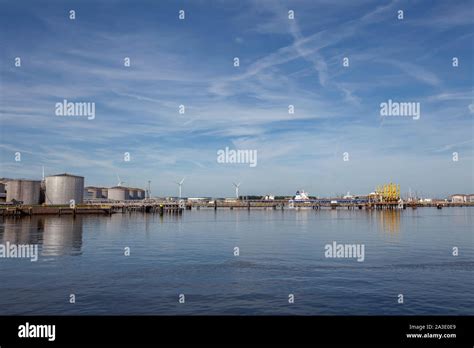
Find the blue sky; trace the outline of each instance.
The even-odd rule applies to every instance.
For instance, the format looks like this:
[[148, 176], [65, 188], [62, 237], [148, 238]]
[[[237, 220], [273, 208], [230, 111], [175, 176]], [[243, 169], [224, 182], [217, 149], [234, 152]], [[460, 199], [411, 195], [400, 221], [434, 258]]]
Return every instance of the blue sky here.
[[[48, 175], [63, 172], [85, 175], [87, 185], [115, 186], [117, 173], [127, 185], [143, 187], [151, 179], [153, 195], [177, 195], [176, 181], [184, 177], [183, 196], [233, 196], [233, 180], [242, 182], [240, 194], [291, 194], [298, 189], [304, 189], [314, 195], [323, 196], [345, 193], [368, 193], [381, 183], [397, 182], [405, 193], [409, 188], [429, 197], [461, 192], [474, 193], [473, 1], [197, 1], [21, 1], [0, 1], [0, 58], [0, 176], [39, 178], [43, 164]], [[389, 100], [420, 103], [421, 116], [418, 121], [408, 117], [380, 117], [380, 104]], [[55, 116], [55, 104], [65, 99], [75, 102], [95, 102], [96, 119]], [[226, 148], [258, 150], [258, 165], [217, 163], [217, 150]], [[124, 57], [131, 57], [131, 67], [123, 67]], [[240, 57], [240, 68], [233, 67], [233, 57]], [[181, 8], [187, 13], [184, 21], [177, 18]], [[350, 67], [342, 67], [343, 57], [349, 57]], [[452, 57], [459, 57], [459, 67], [452, 67]], [[69, 20], [70, 9], [76, 10], [76, 20]], [[288, 19], [288, 10], [295, 10], [295, 20]], [[124, 152], [130, 152], [131, 162], [123, 161]], [[15, 162], [15, 152], [22, 152], [21, 162]], [[398, 10], [404, 10], [404, 20], [397, 19]], [[186, 108], [185, 114], [179, 114], [178, 108], [182, 103]], [[288, 114], [289, 104], [295, 105], [295, 114]], [[21, 57], [21, 67], [15, 67], [15, 57]], [[343, 152], [349, 153], [349, 161], [343, 161]], [[453, 152], [459, 153], [459, 161], [453, 161]]]

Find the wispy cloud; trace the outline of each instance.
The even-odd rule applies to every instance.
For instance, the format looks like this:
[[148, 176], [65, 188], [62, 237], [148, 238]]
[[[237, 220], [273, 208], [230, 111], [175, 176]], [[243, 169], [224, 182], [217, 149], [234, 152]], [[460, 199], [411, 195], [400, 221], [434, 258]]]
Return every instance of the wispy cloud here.
[[[156, 183], [157, 194], [175, 194], [173, 181], [187, 173], [186, 192], [191, 195], [222, 195], [230, 189], [229, 180], [245, 180], [244, 192], [291, 193], [297, 188], [304, 188], [318, 194], [373, 190], [372, 183], [390, 179], [413, 187], [416, 180], [424, 191], [443, 191], [461, 191], [472, 179], [472, 73], [472, 51], [465, 44], [474, 33], [462, 11], [469, 1], [449, 9], [441, 1], [425, 13], [418, 4], [390, 1], [337, 2], [324, 0], [295, 2], [263, 2], [245, 1], [238, 4], [217, 1], [206, 5], [205, 15], [201, 10], [202, 2], [185, 2], [189, 16], [185, 22], [163, 10], [174, 4], [167, 1], [149, 5], [147, 11], [124, 0], [118, 8], [106, 3], [81, 2], [78, 21], [72, 22], [65, 17], [65, 3], [56, 3], [46, 10], [34, 2], [8, 6], [8, 15], [0, 14], [0, 29], [8, 29], [19, 19], [28, 20], [11, 35], [9, 30], [1, 30], [0, 101], [0, 176], [37, 176], [42, 165], [52, 172], [74, 171], [84, 175], [89, 184], [113, 185], [117, 172], [132, 185], [145, 185], [149, 178]], [[423, 102], [420, 122], [398, 118], [384, 119], [382, 128], [378, 105], [389, 98]], [[260, 154], [257, 168], [217, 165], [215, 151], [226, 146], [254, 149]], [[92, 120], [54, 116], [54, 104], [63, 100], [96, 102], [96, 118]], [[448, 167], [455, 180], [442, 180], [442, 169], [450, 164], [447, 151], [462, 151], [462, 159], [456, 168]], [[454, 53], [462, 58], [462, 64], [455, 71], [449, 62]], [[26, 154], [20, 164], [12, 161], [15, 150]], [[395, 13], [402, 6], [406, 13], [406, 21], [398, 21]], [[22, 68], [13, 67], [13, 57], [22, 56]], [[423, 175], [411, 172], [422, 173], [429, 169], [433, 179], [423, 180]], [[341, 67], [344, 56], [350, 57], [350, 68]], [[131, 152], [132, 162], [124, 163], [122, 154]], [[130, 57], [132, 64], [129, 68], [123, 66], [123, 57]], [[288, 20], [288, 9], [295, 9], [295, 20]], [[241, 66], [235, 69], [231, 63], [238, 55]], [[350, 162], [342, 161], [342, 152], [350, 153]], [[352, 175], [364, 171], [371, 173], [363, 177]], [[185, 114], [178, 113], [179, 105], [185, 105]], [[295, 113], [288, 113], [289, 104], [294, 105]], [[92, 13], [108, 13], [99, 18]]]

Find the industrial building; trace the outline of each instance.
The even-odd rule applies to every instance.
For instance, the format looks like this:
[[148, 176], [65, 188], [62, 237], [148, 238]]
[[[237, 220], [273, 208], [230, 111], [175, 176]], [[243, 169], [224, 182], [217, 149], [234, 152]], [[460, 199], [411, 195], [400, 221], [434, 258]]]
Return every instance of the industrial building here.
[[7, 182], [5, 188], [7, 192], [6, 195], [6, 202], [10, 202], [19, 201], [26, 205], [33, 205], [40, 204], [41, 181], [37, 180], [32, 180], [14, 179]]
[[450, 196], [452, 204], [453, 203], [463, 203], [467, 202], [468, 196], [464, 194], [454, 194]]
[[83, 203], [84, 189], [84, 177], [65, 173], [63, 174], [54, 175], [46, 177], [45, 182], [46, 187], [45, 198], [45, 204], [50, 205], [69, 205], [73, 199], [75, 204], [79, 204]]

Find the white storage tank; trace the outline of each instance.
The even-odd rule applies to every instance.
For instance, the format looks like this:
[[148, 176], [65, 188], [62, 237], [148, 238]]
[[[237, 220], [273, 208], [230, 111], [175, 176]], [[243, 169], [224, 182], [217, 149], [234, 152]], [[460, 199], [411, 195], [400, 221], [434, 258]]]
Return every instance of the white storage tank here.
[[21, 179], [17, 180], [11, 180], [7, 182], [6, 187], [7, 192], [6, 197], [6, 202], [17, 201], [22, 201], [26, 205], [32, 205], [40, 203], [40, 197], [41, 181], [33, 180], [24, 180]]
[[109, 200], [121, 201], [128, 200], [129, 198], [129, 192], [128, 188], [120, 186], [116, 186], [108, 189], [108, 195], [107, 195]]
[[46, 184], [45, 203], [48, 205], [69, 205], [72, 199], [77, 204], [83, 203], [84, 189], [84, 177], [65, 173], [46, 177]]

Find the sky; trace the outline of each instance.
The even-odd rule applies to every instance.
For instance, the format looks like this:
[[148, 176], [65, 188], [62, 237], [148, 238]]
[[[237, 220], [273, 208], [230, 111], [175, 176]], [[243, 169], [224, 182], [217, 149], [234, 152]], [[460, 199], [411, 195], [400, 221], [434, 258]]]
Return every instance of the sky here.
[[[112, 1], [0, 1], [0, 177], [41, 179], [43, 165], [47, 175], [65, 172], [85, 176], [86, 185], [115, 186], [119, 175], [125, 186], [145, 187], [150, 179], [153, 196], [177, 196], [176, 182], [184, 178], [183, 196], [234, 196], [233, 182], [241, 182], [240, 195], [259, 194], [291, 195], [300, 188], [318, 197], [350, 193], [367, 194], [378, 185], [391, 182], [400, 184], [402, 193], [412, 191], [426, 197], [443, 197], [455, 193], [474, 193], [473, 1], [393, 1], [370, 0], [348, 1], [319, 0], [303, 1]], [[55, 114], [55, 105], [64, 101], [95, 103], [95, 117], [61, 117]], [[419, 103], [421, 117], [381, 116], [380, 104], [389, 101]], [[217, 151], [225, 149], [257, 151], [257, 165], [217, 162]], [[185, 20], [179, 18], [179, 10], [185, 10]], [[130, 66], [123, 65], [126, 57], [130, 57]], [[75, 10], [75, 19], [70, 19], [70, 10]], [[294, 114], [288, 112], [289, 104], [294, 106]], [[179, 113], [180, 104], [185, 106], [185, 113]], [[458, 66], [453, 66], [453, 57], [458, 58]], [[236, 56], [239, 60], [239, 67], [233, 66]], [[294, 19], [289, 18], [289, 10], [294, 11]], [[348, 58], [349, 66], [343, 66], [344, 58]], [[22, 66], [15, 66], [17, 56]], [[131, 161], [124, 160], [128, 152]]]

